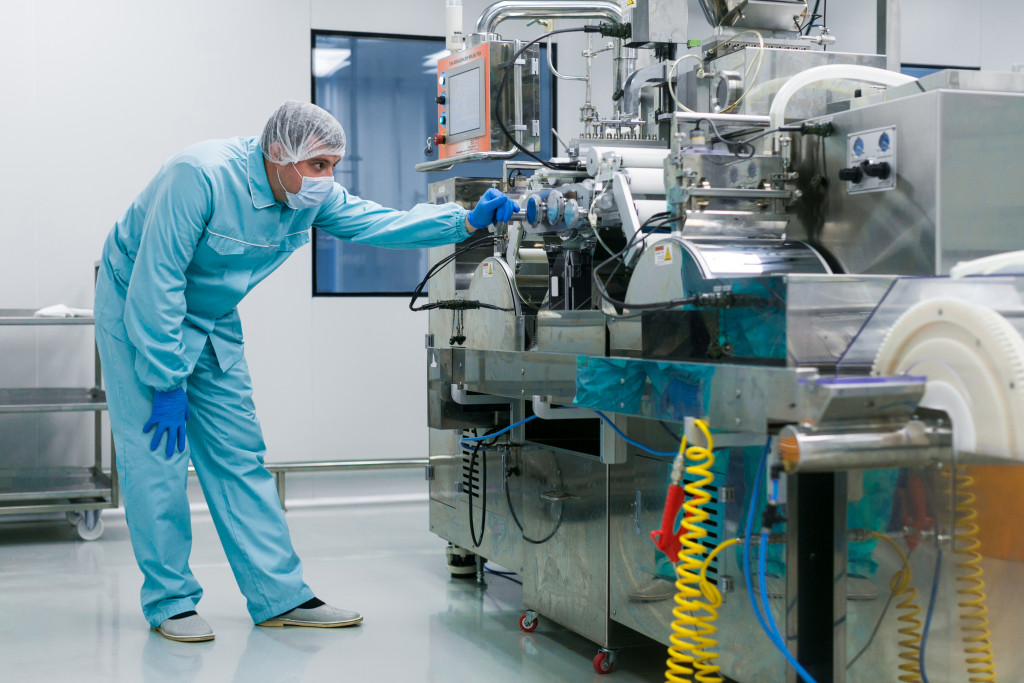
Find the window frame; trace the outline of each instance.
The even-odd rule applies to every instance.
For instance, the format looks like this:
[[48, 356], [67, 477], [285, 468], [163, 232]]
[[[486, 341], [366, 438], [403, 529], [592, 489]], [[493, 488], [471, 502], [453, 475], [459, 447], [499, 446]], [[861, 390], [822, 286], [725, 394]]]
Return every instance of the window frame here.
[[[414, 34], [390, 33], [320, 29], [311, 29], [309, 53], [310, 59], [310, 102], [316, 105], [316, 78], [313, 68], [313, 56], [318, 36], [333, 36], [337, 37], [394, 40], [414, 40], [438, 43], [443, 46], [446, 39], [442, 36], [430, 36]], [[311, 245], [311, 297], [316, 298], [322, 297], [333, 298], [362, 297], [411, 297], [414, 291], [401, 291], [321, 292], [317, 290], [317, 245], [320, 231], [312, 228]], [[551, 75], [550, 86], [551, 90], [550, 115], [552, 128], [557, 128], [558, 107], [557, 90], [558, 79]], [[552, 44], [551, 60], [557, 70], [557, 45]], [[550, 133], [551, 150], [556, 150], [559, 143], [554, 134]]]

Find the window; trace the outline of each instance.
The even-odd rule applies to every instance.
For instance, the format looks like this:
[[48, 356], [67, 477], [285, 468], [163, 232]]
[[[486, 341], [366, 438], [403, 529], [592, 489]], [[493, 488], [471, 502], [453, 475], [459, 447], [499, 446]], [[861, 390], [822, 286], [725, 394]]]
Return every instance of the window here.
[[[427, 159], [423, 152], [427, 137], [437, 132], [437, 61], [448, 54], [441, 38], [316, 31], [312, 40], [313, 102], [329, 111], [340, 121], [347, 134], [347, 151], [335, 171], [335, 179], [354, 195], [402, 210], [427, 200], [427, 184], [455, 176], [501, 177], [502, 162], [463, 163], [444, 173], [418, 173], [413, 166]], [[315, 230], [313, 254], [313, 295], [410, 295], [428, 268], [427, 249], [392, 250], [348, 243]], [[541, 69], [541, 130], [552, 129], [554, 94], [549, 71]], [[467, 131], [480, 126], [482, 113], [475, 109], [450, 112], [451, 123]], [[463, 79], [451, 85], [469, 93], [480, 90], [480, 77], [468, 71]], [[544, 135], [540, 155], [548, 158], [552, 153], [552, 139]]]

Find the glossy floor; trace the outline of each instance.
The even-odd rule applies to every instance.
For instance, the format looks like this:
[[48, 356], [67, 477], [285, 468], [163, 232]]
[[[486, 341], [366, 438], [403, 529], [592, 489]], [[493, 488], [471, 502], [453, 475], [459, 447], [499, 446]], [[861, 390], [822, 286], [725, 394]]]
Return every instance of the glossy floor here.
[[361, 611], [366, 621], [359, 627], [333, 630], [255, 627], [249, 620], [207, 512], [194, 510], [192, 568], [206, 590], [198, 609], [217, 631], [214, 643], [187, 644], [170, 642], [148, 629], [137, 602], [141, 576], [135, 564], [122, 514], [105, 513], [102, 539], [86, 543], [63, 521], [0, 523], [0, 679], [6, 681], [86, 682], [297, 681], [649, 681], [663, 677], [664, 651], [660, 646], [622, 651], [612, 676], [598, 676], [591, 667], [596, 645], [552, 623], [542, 621], [536, 633], [524, 634], [517, 625], [521, 610], [521, 587], [503, 578], [490, 575], [484, 588], [471, 581], [450, 579], [444, 564], [444, 542], [427, 531], [426, 497], [407, 486], [405, 490], [377, 486], [383, 495], [295, 501], [287, 514], [294, 542], [304, 562], [307, 581], [320, 597], [338, 606]]

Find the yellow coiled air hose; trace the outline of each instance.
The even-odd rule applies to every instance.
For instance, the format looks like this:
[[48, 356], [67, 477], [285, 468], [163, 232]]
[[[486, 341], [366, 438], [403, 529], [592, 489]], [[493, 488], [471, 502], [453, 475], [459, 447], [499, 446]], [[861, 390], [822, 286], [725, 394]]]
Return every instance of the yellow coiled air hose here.
[[699, 420], [694, 423], [701, 430], [708, 447], [687, 446], [685, 436], [681, 443], [677, 459], [685, 459], [687, 472], [694, 480], [684, 486], [687, 497], [683, 505], [684, 515], [677, 573], [675, 604], [667, 663], [666, 680], [670, 683], [721, 683], [720, 668], [715, 662], [717, 654], [711, 650], [717, 646], [717, 640], [712, 637], [717, 630], [714, 624], [721, 604], [721, 596], [713, 584], [702, 578], [705, 548], [701, 541], [707, 534], [704, 524], [710, 515], [704, 508], [711, 498], [705, 487], [714, 480], [710, 468], [714, 465], [713, 441], [707, 424]]
[[964, 640], [969, 683], [983, 683], [996, 681], [995, 665], [993, 659], [986, 602], [985, 586], [981, 564], [982, 557], [978, 550], [980, 543], [977, 537], [980, 528], [976, 522], [977, 512], [973, 507], [976, 497], [970, 489], [974, 482], [974, 478], [968, 475], [963, 467], [958, 467], [956, 471], [955, 538], [956, 545], [955, 552], [966, 559], [956, 565], [960, 572], [956, 579], [959, 585], [958, 592], [962, 599], [958, 604], [960, 610], [961, 627], [965, 634]]
[[908, 557], [899, 546], [887, 535], [872, 531], [871, 536], [887, 542], [898, 554], [902, 562], [902, 568], [895, 573], [890, 582], [891, 593], [894, 599], [904, 598], [896, 607], [901, 613], [897, 620], [903, 625], [897, 632], [904, 638], [897, 643], [900, 647], [899, 657], [902, 661], [898, 668], [903, 672], [897, 679], [904, 683], [921, 683], [922, 679], [920, 671], [920, 653], [923, 623], [917, 618], [921, 611], [916, 602], [917, 590], [911, 586], [912, 575]]

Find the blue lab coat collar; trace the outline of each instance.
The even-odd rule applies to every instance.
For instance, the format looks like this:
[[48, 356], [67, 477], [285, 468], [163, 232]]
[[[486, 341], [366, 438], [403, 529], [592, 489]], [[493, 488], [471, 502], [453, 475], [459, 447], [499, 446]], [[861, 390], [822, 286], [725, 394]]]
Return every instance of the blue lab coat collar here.
[[272, 206], [276, 203], [267, 175], [264, 160], [263, 152], [257, 139], [253, 138], [249, 142], [249, 149], [247, 162], [248, 182], [253, 204], [256, 209], [263, 209]]

